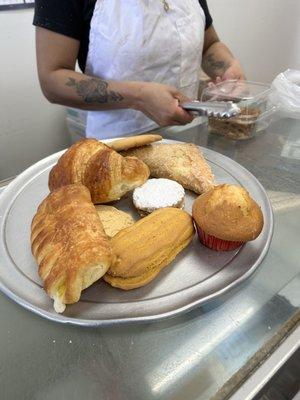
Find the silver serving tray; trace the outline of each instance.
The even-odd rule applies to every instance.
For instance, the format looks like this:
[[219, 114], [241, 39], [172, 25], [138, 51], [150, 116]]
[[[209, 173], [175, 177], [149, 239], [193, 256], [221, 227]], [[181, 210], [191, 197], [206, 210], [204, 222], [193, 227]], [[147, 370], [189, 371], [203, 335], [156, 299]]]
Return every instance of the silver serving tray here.
[[[100, 326], [130, 322], [151, 321], [175, 316], [202, 304], [224, 293], [249, 277], [258, 267], [268, 251], [273, 233], [273, 216], [271, 206], [265, 190], [253, 175], [237, 163], [221, 154], [205, 148], [201, 149], [212, 168], [218, 183], [234, 183], [244, 186], [261, 206], [265, 222], [261, 235], [255, 240], [232, 252], [216, 252], [208, 249], [201, 245], [196, 234], [193, 243], [179, 255], [174, 262], [163, 270], [156, 279], [147, 286], [127, 292], [111, 287], [103, 281], [99, 281], [83, 292], [80, 302], [67, 307], [63, 315], [56, 314], [53, 308], [53, 302], [44, 292], [36, 264], [30, 249], [30, 224], [38, 206], [48, 193], [48, 173], [63, 152], [59, 152], [44, 159], [30, 167], [17, 177], [3, 192], [0, 197], [0, 290], [17, 303], [33, 312], [53, 321], [85, 326]], [[131, 195], [115, 204], [118, 208], [129, 212], [138, 220], [138, 216], [132, 205]], [[196, 195], [186, 191], [185, 209], [190, 212]], [[171, 143], [175, 141], [164, 140], [165, 143]]]

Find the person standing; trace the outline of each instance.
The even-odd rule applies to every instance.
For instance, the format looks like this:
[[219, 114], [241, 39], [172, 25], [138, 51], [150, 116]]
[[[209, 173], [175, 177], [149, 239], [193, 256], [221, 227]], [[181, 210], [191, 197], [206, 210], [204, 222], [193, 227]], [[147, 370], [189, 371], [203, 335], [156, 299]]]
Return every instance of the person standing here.
[[[162, 126], [183, 125], [192, 121], [193, 117], [179, 105], [183, 102], [197, 98], [201, 65], [206, 74], [214, 81], [229, 79], [244, 79], [244, 74], [241, 65], [225, 44], [220, 41], [214, 28], [206, 0], [36, 0], [34, 22], [36, 30], [37, 65], [40, 83], [43, 93], [50, 102], [89, 111], [87, 121], [86, 136], [100, 139], [141, 133]], [[77, 59], [82, 72], [75, 71]]]

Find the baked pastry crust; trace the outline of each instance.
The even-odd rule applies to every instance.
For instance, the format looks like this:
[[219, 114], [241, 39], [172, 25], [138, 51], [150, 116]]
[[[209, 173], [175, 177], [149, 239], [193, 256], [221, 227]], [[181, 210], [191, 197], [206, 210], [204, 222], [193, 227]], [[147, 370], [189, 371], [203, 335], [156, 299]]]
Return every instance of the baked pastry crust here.
[[174, 180], [181, 184], [185, 188], [193, 191], [199, 194], [203, 193], [211, 189], [214, 183], [214, 178], [210, 167], [204, 158], [201, 152], [197, 146], [191, 143], [185, 143], [183, 144], [155, 144], [137, 148], [122, 152], [123, 155], [130, 156], [135, 156], [148, 165], [152, 177], [161, 178], [166, 178]]
[[251, 241], [258, 237], [262, 230], [264, 221], [262, 211], [256, 202], [251, 198], [249, 194], [244, 188], [233, 185], [224, 184], [215, 187], [208, 192], [198, 197], [195, 201], [193, 207], [193, 217], [197, 225], [206, 233], [222, 240], [244, 242]]
[[162, 140], [162, 136], [155, 134], [147, 134], [143, 135], [133, 136], [130, 137], [112, 141], [113, 142], [108, 143], [108, 146], [118, 152], [120, 151], [127, 150], [133, 148], [139, 147], [153, 143]]
[[194, 235], [194, 228], [191, 216], [184, 211], [174, 208], [164, 208], [154, 212], [146, 217], [140, 220], [130, 227], [121, 231], [111, 239], [111, 243], [114, 256], [112, 264], [106, 275], [104, 276], [104, 280], [113, 286], [125, 290], [129, 290], [143, 286], [147, 284], [155, 278], [161, 270], [172, 262], [175, 258], [191, 241]]
[[64, 153], [50, 172], [49, 177], [49, 189], [52, 191], [62, 186], [74, 183], [81, 183], [87, 187], [90, 191], [92, 200], [95, 204], [111, 202], [120, 198], [129, 191], [143, 184], [148, 178], [150, 173], [148, 167], [139, 159], [132, 157], [124, 157], [104, 144], [94, 139], [83, 139], [72, 146]]
[[[142, 209], [136, 207], [138, 214], [143, 218], [157, 210], [144, 209], [146, 210]], [[174, 208], [183, 209], [184, 209], [184, 199], [183, 199], [177, 203], [171, 206]], [[164, 208], [163, 206], [162, 208]], [[159, 207], [158, 209], [160, 209]]]
[[63, 312], [66, 304], [70, 304], [78, 302], [82, 291], [103, 276], [110, 266], [112, 258], [111, 246], [102, 226], [99, 216], [91, 200], [90, 194], [87, 188], [80, 184], [72, 184], [58, 189], [49, 194], [39, 206], [36, 214], [33, 219], [31, 227], [31, 246], [32, 252], [39, 266], [39, 274], [44, 283], [45, 292], [55, 301], [54, 306], [57, 312]]
[[120, 231], [134, 224], [135, 222], [131, 215], [124, 212], [114, 207], [105, 205], [97, 205], [95, 206], [103, 226], [105, 232], [109, 238], [113, 237]]

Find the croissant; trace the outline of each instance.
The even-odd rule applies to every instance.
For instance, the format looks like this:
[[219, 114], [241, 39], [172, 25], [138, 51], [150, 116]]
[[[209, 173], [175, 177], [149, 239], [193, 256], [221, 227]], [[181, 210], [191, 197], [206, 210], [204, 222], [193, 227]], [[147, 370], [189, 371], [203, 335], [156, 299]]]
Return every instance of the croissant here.
[[135, 157], [124, 157], [109, 147], [95, 139], [83, 139], [70, 147], [62, 156], [50, 172], [49, 177], [49, 189], [52, 191], [62, 186], [74, 183], [81, 183], [87, 187], [90, 191], [93, 203], [105, 203], [117, 200], [129, 191], [143, 184], [148, 178], [150, 173], [148, 167], [140, 160]]
[[112, 253], [110, 243], [104, 231], [98, 214], [91, 200], [90, 194], [87, 188], [80, 184], [73, 184], [58, 189], [49, 194], [39, 206], [36, 214], [33, 219], [31, 227], [31, 246], [32, 252], [39, 266], [39, 274], [44, 283], [44, 287], [47, 293], [54, 301], [54, 307], [57, 312], [63, 312], [67, 304], [71, 304], [79, 301], [82, 290], [88, 287], [103, 276], [110, 267], [112, 259]]
[[185, 143], [181, 144], [153, 144], [128, 150], [121, 153], [126, 156], [136, 156], [146, 164], [147, 164], [150, 170], [151, 176], [158, 178], [165, 178], [174, 180], [181, 184], [186, 189], [191, 190], [198, 194], [201, 194], [211, 189], [214, 183], [214, 178], [210, 167], [204, 158], [199, 148], [195, 145], [191, 143]]

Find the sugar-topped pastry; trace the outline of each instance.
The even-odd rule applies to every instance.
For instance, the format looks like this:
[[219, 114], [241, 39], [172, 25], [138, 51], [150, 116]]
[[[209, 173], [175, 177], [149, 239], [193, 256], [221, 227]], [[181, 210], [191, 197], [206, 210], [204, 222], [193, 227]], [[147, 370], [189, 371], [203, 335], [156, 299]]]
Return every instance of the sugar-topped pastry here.
[[171, 207], [182, 209], [184, 206], [184, 198], [185, 192], [183, 187], [178, 183], [172, 180], [168, 179], [161, 178], [159, 179], [150, 179], [145, 183], [141, 186], [135, 189], [133, 193], [133, 202], [139, 213], [142, 217], [147, 215], [158, 209], [162, 208]]

